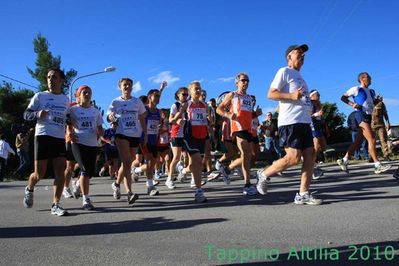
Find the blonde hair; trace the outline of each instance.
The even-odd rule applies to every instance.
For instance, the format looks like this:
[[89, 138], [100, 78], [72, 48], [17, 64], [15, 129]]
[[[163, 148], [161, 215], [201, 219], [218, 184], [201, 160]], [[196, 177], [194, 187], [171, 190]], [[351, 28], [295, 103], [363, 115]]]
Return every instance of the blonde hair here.
[[192, 87], [196, 85], [198, 85], [201, 89], [202, 91], [202, 88], [200, 82], [201, 81], [196, 80], [192, 81], [188, 86], [188, 88], [190, 91]]

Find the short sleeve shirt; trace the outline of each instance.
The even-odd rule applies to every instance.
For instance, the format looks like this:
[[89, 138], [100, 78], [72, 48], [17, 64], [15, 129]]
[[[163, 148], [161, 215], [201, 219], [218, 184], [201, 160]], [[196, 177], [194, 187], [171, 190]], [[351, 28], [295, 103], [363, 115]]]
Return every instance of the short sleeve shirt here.
[[275, 88], [282, 92], [287, 93], [291, 93], [296, 91], [302, 87], [304, 91], [304, 95], [301, 99], [293, 101], [291, 100], [280, 100], [279, 103], [280, 108], [279, 111], [278, 123], [278, 127], [282, 126], [295, 124], [300, 123], [311, 124], [311, 114], [312, 108], [308, 87], [302, 76], [300, 72], [292, 68], [284, 67], [279, 69], [275, 76], [275, 77], [271, 84], [271, 88]]
[[144, 105], [140, 99], [133, 97], [129, 99], [124, 99], [120, 96], [113, 100], [110, 105], [108, 109], [107, 114], [108, 115], [112, 112], [114, 113], [117, 119], [118, 126], [117, 127], [116, 134], [121, 134], [130, 137], [135, 137], [140, 138], [143, 132], [143, 130], [139, 119], [139, 115], [143, 114], [146, 110]]
[[65, 135], [65, 128], [67, 116], [69, 112], [69, 99], [66, 95], [62, 94], [55, 94], [47, 91], [36, 93], [32, 98], [27, 108], [34, 111], [40, 111], [45, 110], [49, 112], [47, 116], [37, 119], [35, 130], [35, 136], [45, 135], [50, 136], [57, 138], [64, 139]]

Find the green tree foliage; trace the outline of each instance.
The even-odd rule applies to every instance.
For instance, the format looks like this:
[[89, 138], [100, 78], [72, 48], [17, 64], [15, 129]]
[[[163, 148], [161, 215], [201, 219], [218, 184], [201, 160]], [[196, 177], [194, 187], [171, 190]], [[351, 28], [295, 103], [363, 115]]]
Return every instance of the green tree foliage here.
[[[29, 74], [34, 78], [39, 81], [39, 90], [44, 91], [48, 89], [47, 84], [47, 70], [50, 68], [61, 68], [61, 58], [58, 54], [55, 58], [49, 50], [50, 45], [45, 37], [44, 37], [39, 33], [33, 41], [34, 51], [37, 55], [36, 63], [36, 68], [33, 70], [27, 67]], [[77, 75], [77, 70], [71, 69], [65, 73], [66, 77], [64, 88], [64, 93], [67, 94], [69, 86], [74, 77]]]
[[10, 136], [11, 132], [13, 128], [18, 127], [25, 123], [23, 118], [23, 114], [29, 102], [32, 96], [33, 98], [34, 92], [28, 89], [14, 89], [11, 83], [5, 82], [0, 86], [0, 130]]
[[346, 118], [344, 114], [338, 110], [336, 103], [322, 102], [323, 108], [323, 117], [329, 130], [330, 135], [327, 140], [328, 144], [351, 141], [351, 137], [349, 131], [344, 125]]

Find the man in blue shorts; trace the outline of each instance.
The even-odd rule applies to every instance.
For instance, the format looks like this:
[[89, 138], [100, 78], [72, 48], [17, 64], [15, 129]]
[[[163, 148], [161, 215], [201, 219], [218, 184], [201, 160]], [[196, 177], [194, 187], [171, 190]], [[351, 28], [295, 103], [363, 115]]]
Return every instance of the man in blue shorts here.
[[268, 168], [259, 170], [257, 174], [258, 178], [257, 191], [264, 196], [267, 192], [268, 183], [270, 182], [270, 177], [284, 170], [301, 162], [301, 156], [303, 159], [300, 188], [294, 199], [294, 204], [320, 205], [323, 201], [314, 197], [309, 191], [310, 184], [312, 177], [314, 165], [314, 147], [311, 129], [311, 101], [309, 95], [309, 89], [300, 72], [301, 67], [304, 63], [305, 52], [309, 51], [306, 44], [289, 46], [285, 54], [287, 62], [287, 66], [279, 69], [272, 82], [268, 94], [268, 99], [279, 100], [279, 106], [278, 129], [280, 140], [280, 146], [284, 147], [286, 151], [286, 155], [282, 158], [276, 161]]

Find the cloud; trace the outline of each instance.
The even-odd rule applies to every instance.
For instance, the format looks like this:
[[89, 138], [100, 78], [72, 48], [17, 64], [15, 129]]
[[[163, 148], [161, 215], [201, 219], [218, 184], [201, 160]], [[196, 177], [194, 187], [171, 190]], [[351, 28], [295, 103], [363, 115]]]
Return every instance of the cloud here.
[[178, 77], [173, 76], [171, 71], [163, 71], [161, 72], [155, 76], [150, 77], [148, 80], [151, 82], [156, 83], [158, 84], [164, 82], [162, 81], [166, 81], [168, 84], [169, 85], [180, 80], [180, 78]]
[[383, 100], [386, 105], [393, 106], [399, 106], [399, 100], [397, 99], [387, 98], [383, 98]]
[[216, 81], [221, 82], [230, 82], [234, 80], [235, 79], [234, 75], [233, 77], [222, 77], [217, 79]]
[[135, 82], [133, 86], [133, 91], [132, 89], [133, 93], [134, 93], [138, 92], [142, 90], [141, 82], [140, 81], [136, 81], [138, 82]]

